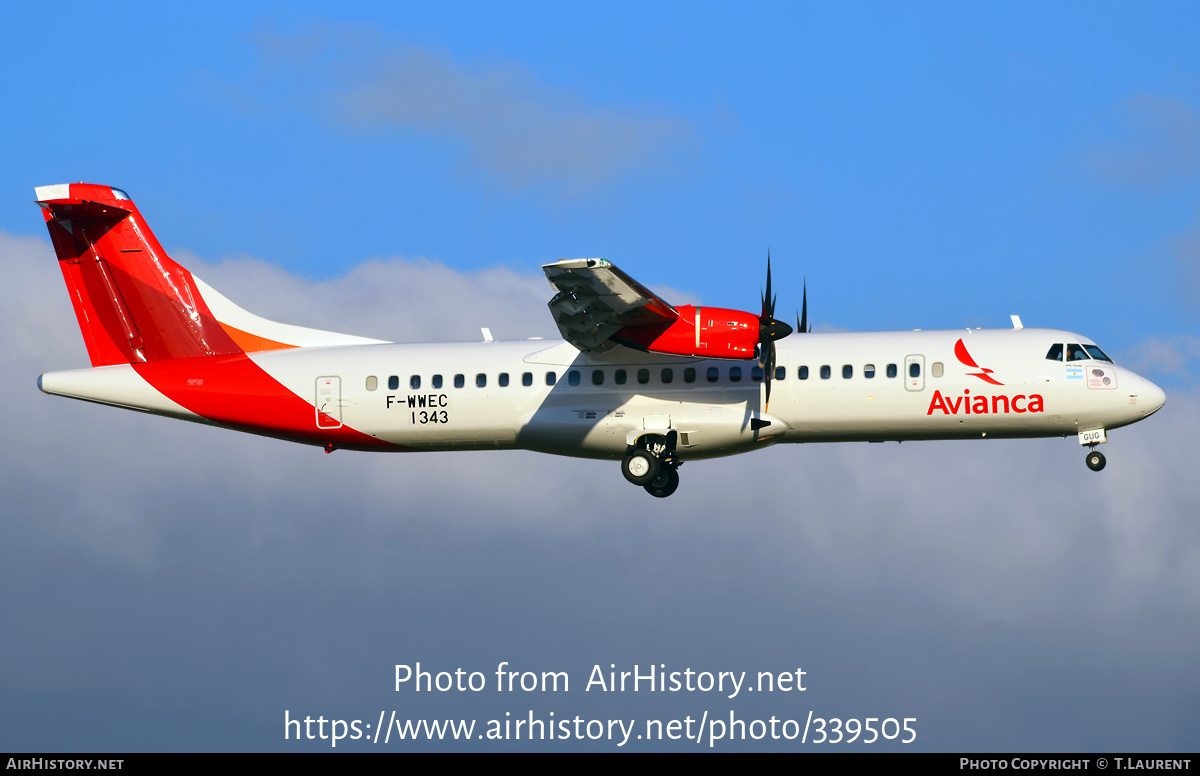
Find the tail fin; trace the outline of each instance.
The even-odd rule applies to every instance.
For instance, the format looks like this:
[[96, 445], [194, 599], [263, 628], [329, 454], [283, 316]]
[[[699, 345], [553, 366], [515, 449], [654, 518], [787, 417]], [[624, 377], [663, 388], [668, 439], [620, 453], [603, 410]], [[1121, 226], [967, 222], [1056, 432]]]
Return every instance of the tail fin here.
[[207, 355], [222, 355], [301, 346], [375, 343], [379, 341], [275, 323], [250, 314], [217, 293], [167, 255], [128, 196], [118, 188], [80, 183], [38, 187], [36, 191], [93, 366], [134, 363]]

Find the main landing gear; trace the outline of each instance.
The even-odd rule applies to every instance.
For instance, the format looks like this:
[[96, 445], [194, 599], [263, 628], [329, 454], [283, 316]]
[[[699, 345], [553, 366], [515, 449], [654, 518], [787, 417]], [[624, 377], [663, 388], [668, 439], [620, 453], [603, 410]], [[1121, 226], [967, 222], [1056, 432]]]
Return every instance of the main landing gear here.
[[1106, 464], [1106, 460], [1104, 455], [1095, 449], [1093, 444], [1085, 457], [1085, 462], [1089, 469], [1097, 472], [1103, 470]]
[[672, 431], [665, 435], [647, 435], [640, 438], [635, 445], [630, 447], [622, 463], [622, 473], [629, 482], [642, 487], [654, 497], [665, 498], [676, 492], [680, 481], [677, 470], [681, 463], [675, 456], [676, 432]]

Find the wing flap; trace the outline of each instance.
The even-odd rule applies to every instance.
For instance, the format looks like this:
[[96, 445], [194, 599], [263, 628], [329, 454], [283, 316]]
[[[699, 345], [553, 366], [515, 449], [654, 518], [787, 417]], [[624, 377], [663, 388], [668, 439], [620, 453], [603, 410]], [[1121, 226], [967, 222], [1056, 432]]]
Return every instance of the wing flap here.
[[664, 326], [673, 323], [681, 315], [676, 309], [606, 260], [600, 259], [565, 260], [542, 266], [547, 278], [557, 292], [548, 305], [564, 339], [582, 350], [606, 350], [614, 345], [610, 338], [621, 329], [632, 326]]

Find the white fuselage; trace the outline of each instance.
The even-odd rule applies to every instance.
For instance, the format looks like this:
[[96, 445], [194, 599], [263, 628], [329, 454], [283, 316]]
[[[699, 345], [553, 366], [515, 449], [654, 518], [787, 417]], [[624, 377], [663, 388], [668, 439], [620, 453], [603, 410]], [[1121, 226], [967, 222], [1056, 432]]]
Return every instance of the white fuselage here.
[[[598, 354], [583, 353], [568, 343], [538, 340], [426, 344], [380, 344], [289, 349], [248, 354], [253, 362], [292, 393], [314, 405], [312, 436], [278, 435], [321, 445], [321, 426], [345, 425], [384, 443], [379, 449], [424, 450], [520, 448], [583, 457], [620, 458], [641, 433], [677, 431], [680, 460], [734, 454], [775, 442], [806, 442], [1059, 436], [1130, 424], [1156, 411], [1166, 399], [1161, 389], [1134, 373], [1105, 360], [1048, 360], [1046, 351], [1056, 344], [1091, 342], [1071, 332], [1042, 329], [805, 334], [778, 342], [776, 359], [784, 377], [773, 381], [769, 412], [764, 405], [764, 384], [753, 376], [753, 361], [710, 360], [648, 354], [620, 347]], [[130, 365], [44, 374], [40, 382], [44, 391], [205, 422], [223, 422], [191, 412], [156, 391]], [[954, 350], [960, 338], [978, 366], [963, 364]], [[258, 429], [239, 422], [238, 429], [273, 435], [269, 423]]]

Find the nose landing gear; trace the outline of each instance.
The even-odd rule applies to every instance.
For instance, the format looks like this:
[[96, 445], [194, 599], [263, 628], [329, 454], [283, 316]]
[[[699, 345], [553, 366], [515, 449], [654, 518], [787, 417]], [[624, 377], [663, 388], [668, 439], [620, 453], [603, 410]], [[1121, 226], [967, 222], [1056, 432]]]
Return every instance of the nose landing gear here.
[[1106, 466], [1106, 460], [1103, 454], [1095, 450], [1093, 445], [1087, 454], [1085, 460], [1087, 467], [1093, 471], [1101, 471]]

